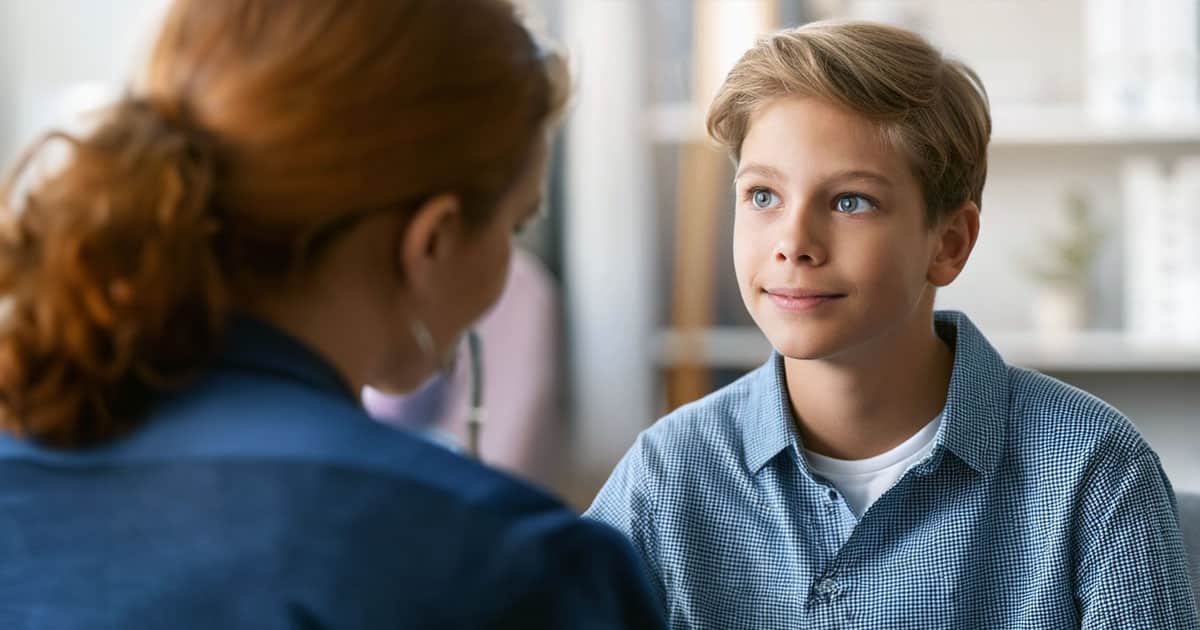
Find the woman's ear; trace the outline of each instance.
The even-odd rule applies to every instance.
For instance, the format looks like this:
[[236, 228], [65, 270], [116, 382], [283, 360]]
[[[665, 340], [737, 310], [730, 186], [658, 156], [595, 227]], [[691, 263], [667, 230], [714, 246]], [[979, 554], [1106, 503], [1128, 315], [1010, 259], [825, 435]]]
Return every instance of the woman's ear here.
[[935, 251], [927, 273], [927, 280], [936, 287], [944, 287], [953, 282], [962, 271], [977, 241], [980, 227], [980, 210], [973, 201], [966, 201], [954, 211], [940, 221], [934, 229], [936, 234]]
[[419, 206], [408, 222], [398, 226], [394, 240], [397, 271], [409, 289], [419, 293], [427, 292], [439, 279], [442, 263], [451, 258], [453, 249], [457, 244], [462, 221], [460, 201], [453, 194], [439, 194], [427, 200]]

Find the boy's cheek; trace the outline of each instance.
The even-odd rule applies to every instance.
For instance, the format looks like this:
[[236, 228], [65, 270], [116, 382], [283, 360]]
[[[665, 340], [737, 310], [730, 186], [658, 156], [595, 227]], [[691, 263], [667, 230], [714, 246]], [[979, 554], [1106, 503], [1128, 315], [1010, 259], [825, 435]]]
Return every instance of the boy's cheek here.
[[733, 238], [733, 247], [734, 261], [736, 266], [759, 264], [769, 258], [774, 248], [774, 242], [770, 234], [765, 231], [757, 231], [747, 226], [740, 226], [735, 222]]
[[744, 286], [745, 282], [753, 274], [753, 265], [750, 256], [748, 252], [749, 248], [735, 240], [733, 251], [733, 259], [735, 274], [740, 286]]
[[744, 298], [749, 298], [753, 292], [756, 281], [762, 277], [762, 273], [770, 261], [753, 249], [735, 250], [733, 262], [736, 280]]

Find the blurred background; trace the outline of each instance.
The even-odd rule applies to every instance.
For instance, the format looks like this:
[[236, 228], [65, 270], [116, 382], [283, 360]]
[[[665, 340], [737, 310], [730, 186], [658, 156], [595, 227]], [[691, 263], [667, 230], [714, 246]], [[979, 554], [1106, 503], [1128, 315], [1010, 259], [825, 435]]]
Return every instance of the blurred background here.
[[[964, 276], [939, 295], [939, 307], [966, 311], [1011, 363], [1039, 369], [1103, 397], [1130, 416], [1160, 455], [1176, 490], [1200, 490], [1200, 0], [524, 0], [535, 22], [569, 50], [577, 84], [573, 108], [557, 143], [545, 219], [522, 237], [523, 256], [501, 305], [483, 324], [490, 414], [483, 441], [484, 459], [560, 491], [577, 507], [584, 508], [637, 433], [668, 410], [726, 384], [764, 361], [771, 349], [746, 315], [737, 292], [731, 262], [732, 164], [703, 136], [704, 107], [726, 71], [759, 34], [817, 19], [853, 17], [889, 22], [914, 29], [979, 72], [991, 97], [994, 127], [980, 241]], [[108, 103], [127, 85], [169, 0], [0, 0], [0, 157], [8, 165], [24, 145], [50, 126], [71, 126], [79, 113]], [[461, 438], [462, 402], [451, 386], [427, 388], [439, 405], [409, 405], [406, 412], [439, 416], [450, 439]]]

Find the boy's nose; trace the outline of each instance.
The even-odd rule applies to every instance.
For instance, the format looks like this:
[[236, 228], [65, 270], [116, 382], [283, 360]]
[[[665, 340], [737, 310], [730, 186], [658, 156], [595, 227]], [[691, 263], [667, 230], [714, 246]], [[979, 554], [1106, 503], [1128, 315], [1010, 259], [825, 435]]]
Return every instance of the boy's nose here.
[[816, 218], [809, 212], [802, 211], [793, 214], [784, 233], [776, 243], [774, 255], [777, 262], [786, 262], [816, 266], [824, 264], [828, 258], [828, 252], [814, 224]]

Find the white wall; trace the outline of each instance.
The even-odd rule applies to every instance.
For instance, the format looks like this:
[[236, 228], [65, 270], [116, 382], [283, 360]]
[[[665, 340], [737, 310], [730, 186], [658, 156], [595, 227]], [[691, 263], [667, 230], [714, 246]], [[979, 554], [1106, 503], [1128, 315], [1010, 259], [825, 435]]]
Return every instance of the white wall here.
[[49, 125], [58, 122], [62, 115], [64, 96], [79, 85], [103, 85], [114, 91], [119, 91], [149, 45], [156, 26], [170, 0], [0, 0], [0, 102], [0, 158], [6, 165], [15, 153]]

